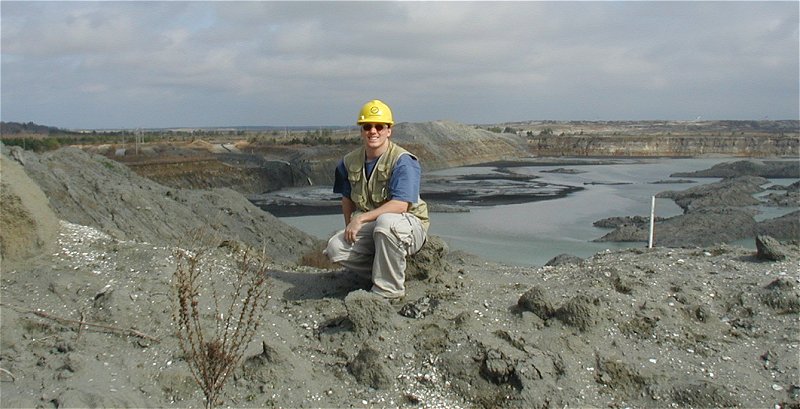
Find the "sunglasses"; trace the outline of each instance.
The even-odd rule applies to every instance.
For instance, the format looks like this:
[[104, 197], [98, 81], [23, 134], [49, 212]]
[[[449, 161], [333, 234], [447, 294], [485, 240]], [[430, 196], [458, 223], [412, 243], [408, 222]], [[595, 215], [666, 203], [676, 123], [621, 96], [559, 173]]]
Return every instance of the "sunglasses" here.
[[378, 132], [382, 131], [384, 128], [388, 128], [389, 126], [388, 125], [380, 124], [363, 124], [362, 126], [362, 130], [368, 132], [374, 127]]

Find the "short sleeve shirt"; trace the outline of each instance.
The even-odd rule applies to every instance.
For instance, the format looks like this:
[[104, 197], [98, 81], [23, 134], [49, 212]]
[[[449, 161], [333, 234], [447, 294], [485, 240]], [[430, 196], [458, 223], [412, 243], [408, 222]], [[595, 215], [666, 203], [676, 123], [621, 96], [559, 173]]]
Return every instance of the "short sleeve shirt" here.
[[[392, 172], [388, 187], [390, 194], [390, 199], [404, 201], [410, 203], [417, 203], [419, 199], [421, 169], [418, 161], [410, 155], [404, 154], [399, 157]], [[335, 177], [333, 191], [340, 194], [344, 197], [350, 197], [352, 190], [348, 177], [348, 173], [343, 160], [338, 163], [335, 173]], [[380, 158], [365, 162], [365, 168], [368, 178], [370, 177], [377, 161]]]

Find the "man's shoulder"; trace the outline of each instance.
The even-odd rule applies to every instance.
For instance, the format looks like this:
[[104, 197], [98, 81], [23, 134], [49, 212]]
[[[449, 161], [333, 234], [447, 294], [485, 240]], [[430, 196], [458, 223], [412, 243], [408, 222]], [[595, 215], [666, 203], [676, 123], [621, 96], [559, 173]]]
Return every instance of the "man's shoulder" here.
[[356, 164], [360, 165], [363, 161], [364, 153], [364, 149], [363, 147], [357, 148], [345, 154], [342, 160], [346, 167]]
[[414, 160], [418, 160], [417, 156], [405, 148], [395, 143], [393, 145], [394, 155], [397, 160], [407, 156], [413, 159]]
[[396, 164], [403, 164], [418, 163], [418, 158], [413, 154], [409, 152], [402, 152], [397, 158]]

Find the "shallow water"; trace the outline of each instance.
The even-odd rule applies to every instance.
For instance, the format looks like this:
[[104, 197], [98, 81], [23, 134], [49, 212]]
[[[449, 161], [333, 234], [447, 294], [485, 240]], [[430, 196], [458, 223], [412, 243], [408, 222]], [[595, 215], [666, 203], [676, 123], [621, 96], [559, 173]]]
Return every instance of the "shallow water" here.
[[[490, 260], [517, 265], [542, 265], [558, 254], [567, 253], [586, 258], [605, 249], [646, 247], [647, 243], [597, 243], [591, 241], [604, 235], [611, 230], [593, 227], [593, 222], [607, 217], [640, 215], [649, 216], [652, 196], [659, 192], [671, 190], [683, 190], [702, 184], [714, 182], [718, 178], [672, 178], [696, 181], [696, 183], [652, 183], [670, 179], [670, 173], [707, 169], [717, 163], [738, 160], [742, 158], [660, 159], [621, 160], [617, 163], [604, 165], [583, 165], [531, 166], [512, 168], [514, 172], [537, 175], [545, 182], [585, 187], [583, 190], [561, 198], [520, 204], [485, 207], [472, 207], [469, 213], [431, 213], [431, 233], [440, 236], [454, 249], [464, 250]], [[326, 238], [345, 224], [341, 215], [282, 217], [285, 222], [320, 238]], [[452, 175], [490, 173], [495, 171], [494, 167], [464, 167], [431, 172], [432, 175]], [[656, 199], [656, 216], [668, 217], [680, 214], [682, 210], [669, 199]], [[779, 216], [795, 209], [758, 207], [763, 213], [755, 218], [761, 220]], [[541, 172], [558, 168], [572, 169], [586, 173], [569, 174]], [[777, 184], [788, 185], [796, 180], [773, 180]], [[751, 240], [744, 240], [736, 244], [754, 247]], [[658, 246], [658, 231], [653, 242]]]

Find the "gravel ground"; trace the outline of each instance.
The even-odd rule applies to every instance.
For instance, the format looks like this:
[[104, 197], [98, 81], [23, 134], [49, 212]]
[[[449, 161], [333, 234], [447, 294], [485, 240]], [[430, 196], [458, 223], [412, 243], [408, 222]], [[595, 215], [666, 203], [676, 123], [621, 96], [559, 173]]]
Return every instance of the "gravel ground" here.
[[[708, 248], [678, 249], [656, 248], [601, 253], [579, 263], [529, 268], [489, 263], [465, 254], [448, 254], [449, 268], [425, 281], [411, 281], [405, 301], [393, 304], [364, 291], [369, 282], [343, 271], [273, 264], [269, 268], [268, 297], [261, 326], [245, 353], [245, 358], [223, 390], [221, 406], [230, 407], [669, 407], [798, 407], [800, 390], [799, 281], [800, 250], [793, 244], [785, 261], [759, 261], [750, 250], [722, 245]], [[92, 228], [61, 221], [57, 249], [2, 275], [2, 351], [0, 355], [1, 407], [200, 407], [205, 403], [175, 338], [171, 283], [175, 267], [174, 248], [113, 238]], [[225, 294], [232, 263], [230, 248], [214, 248], [204, 280]]]

